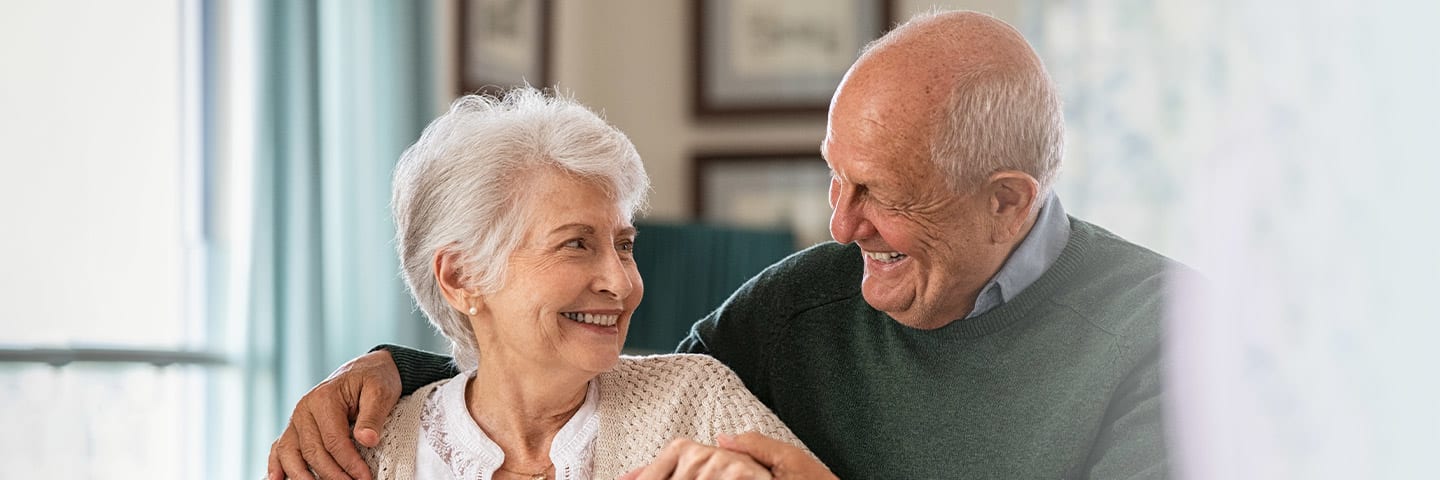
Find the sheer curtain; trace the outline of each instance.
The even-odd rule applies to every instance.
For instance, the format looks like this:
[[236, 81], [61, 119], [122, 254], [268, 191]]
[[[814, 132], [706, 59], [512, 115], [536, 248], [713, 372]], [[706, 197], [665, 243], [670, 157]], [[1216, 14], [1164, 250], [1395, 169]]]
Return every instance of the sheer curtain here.
[[424, 348], [436, 346], [431, 330], [404, 290], [392, 244], [393, 230], [388, 211], [391, 169], [402, 151], [437, 112], [432, 84], [437, 71], [432, 42], [433, 2], [268, 0], [260, 3], [254, 14], [258, 35], [255, 61], [257, 69], [250, 229], [243, 293], [246, 329], [242, 347], [246, 365], [246, 463], [247, 473], [262, 474], [269, 443], [279, 432], [296, 400], [341, 363], [382, 342], [399, 342]]
[[1440, 180], [1440, 119], [1440, 37], [1433, 25], [1440, 9], [1434, 2], [1180, 1], [1028, 1], [1025, 29], [1045, 58], [1067, 101], [1069, 150], [1059, 190], [1070, 211], [1199, 268], [1207, 278], [1201, 286], [1182, 285], [1168, 325], [1171, 453], [1186, 478], [1410, 478], [1434, 475], [1429, 460], [1440, 443], [1439, 381], [1429, 368], [1440, 361], [1433, 344], [1440, 332], [1440, 305], [1431, 300], [1440, 280], [1440, 217], [1431, 210], [1433, 184]]

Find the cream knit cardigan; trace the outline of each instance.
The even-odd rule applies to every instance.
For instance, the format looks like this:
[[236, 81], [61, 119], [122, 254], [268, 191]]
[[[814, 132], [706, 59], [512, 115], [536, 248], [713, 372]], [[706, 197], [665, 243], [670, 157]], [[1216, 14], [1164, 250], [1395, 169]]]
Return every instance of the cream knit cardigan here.
[[[621, 356], [614, 369], [597, 376], [599, 428], [594, 451], [594, 479], [611, 479], [648, 464], [671, 439], [688, 438], [713, 446], [717, 435], [756, 431], [803, 448], [802, 444], [774, 414], [749, 392], [734, 373], [718, 361], [706, 355], [674, 354], [640, 357]], [[420, 388], [400, 401], [387, 420], [379, 445], [373, 449], [361, 447], [361, 451], [377, 480], [414, 478], [421, 412], [430, 392], [452, 379], [446, 379]]]

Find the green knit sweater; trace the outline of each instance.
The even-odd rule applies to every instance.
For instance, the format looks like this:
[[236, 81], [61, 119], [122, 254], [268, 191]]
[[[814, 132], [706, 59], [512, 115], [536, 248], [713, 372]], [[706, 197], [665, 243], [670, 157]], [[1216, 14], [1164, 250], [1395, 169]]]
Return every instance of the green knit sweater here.
[[[1185, 267], [1073, 217], [1070, 241], [1051, 269], [1012, 300], [982, 315], [930, 331], [908, 328], [866, 304], [859, 290], [863, 264], [856, 246], [826, 243], [793, 255], [752, 278], [716, 311], [697, 323], [678, 351], [710, 354], [727, 364], [840, 478], [1158, 478], [1166, 476], [1161, 400], [1160, 331], [1166, 277]], [[407, 390], [445, 375], [443, 358], [396, 355]]]

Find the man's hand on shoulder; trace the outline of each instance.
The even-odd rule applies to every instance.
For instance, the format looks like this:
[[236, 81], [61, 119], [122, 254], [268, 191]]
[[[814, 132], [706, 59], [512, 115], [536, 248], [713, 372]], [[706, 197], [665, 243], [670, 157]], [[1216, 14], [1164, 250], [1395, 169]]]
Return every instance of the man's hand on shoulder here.
[[[369, 480], [372, 474], [351, 439], [369, 447], [377, 446], [386, 419], [398, 401], [402, 388], [399, 373], [389, 352], [382, 349], [363, 355], [341, 366], [323, 382], [304, 395], [292, 413], [289, 424], [282, 435], [273, 443], [268, 462], [268, 479], [273, 480], [290, 479], [313, 480], [312, 470], [324, 479], [348, 479]], [[352, 419], [355, 427], [350, 429]]]

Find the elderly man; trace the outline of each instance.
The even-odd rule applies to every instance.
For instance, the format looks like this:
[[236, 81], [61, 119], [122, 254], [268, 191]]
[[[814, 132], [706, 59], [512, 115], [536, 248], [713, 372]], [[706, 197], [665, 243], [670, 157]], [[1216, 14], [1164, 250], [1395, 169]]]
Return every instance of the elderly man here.
[[[749, 454], [780, 477], [812, 478], [830, 471], [843, 478], [1148, 478], [1166, 476], [1160, 369], [1160, 327], [1166, 278], [1184, 267], [1082, 220], [1067, 217], [1051, 189], [1062, 156], [1063, 122], [1057, 95], [1037, 55], [1013, 28], [981, 13], [951, 12], [914, 19], [870, 45], [846, 75], [832, 102], [822, 151], [833, 172], [830, 190], [832, 243], [819, 245], [784, 260], [751, 279], [722, 307], [698, 323], [677, 350], [709, 354], [721, 360], [811, 448], [823, 465], [799, 451], [753, 434], [722, 440], [719, 448]], [[354, 437], [368, 444], [400, 392], [452, 374], [441, 359], [389, 346], [354, 361], [305, 397], [271, 454], [271, 471], [304, 461], [325, 477], [368, 474], [350, 446], [346, 418], [359, 412]], [[706, 446], [677, 440], [634, 478], [694, 477]]]

